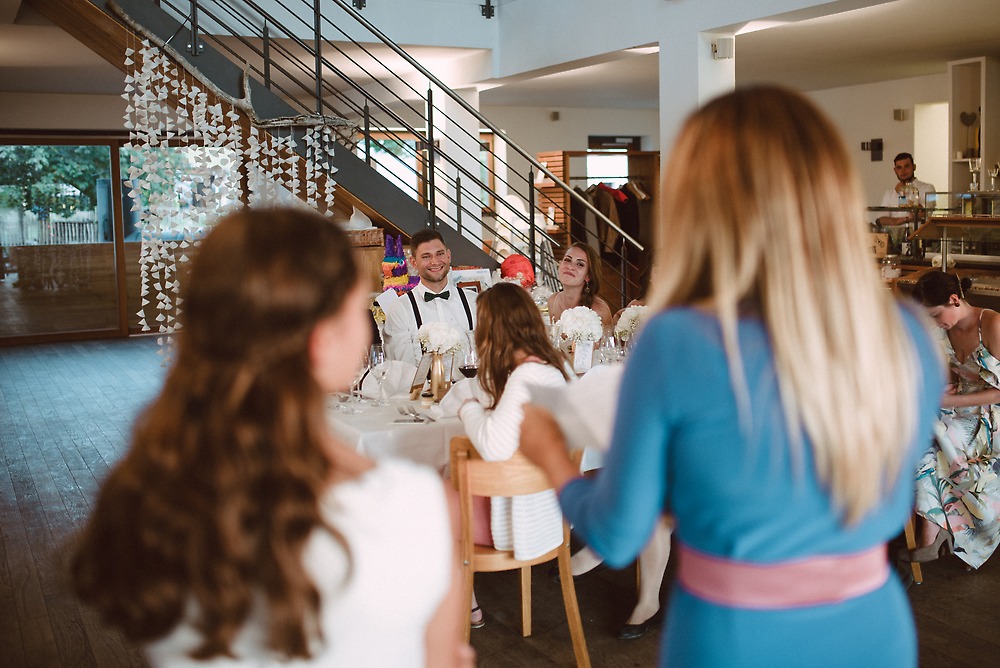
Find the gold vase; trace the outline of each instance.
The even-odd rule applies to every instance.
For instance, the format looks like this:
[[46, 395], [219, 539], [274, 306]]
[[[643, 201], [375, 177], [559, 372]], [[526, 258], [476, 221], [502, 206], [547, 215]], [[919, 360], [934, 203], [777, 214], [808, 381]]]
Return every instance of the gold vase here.
[[433, 396], [435, 402], [439, 402], [448, 391], [451, 385], [446, 381], [444, 362], [444, 355], [441, 353], [432, 353], [430, 372], [430, 390]]

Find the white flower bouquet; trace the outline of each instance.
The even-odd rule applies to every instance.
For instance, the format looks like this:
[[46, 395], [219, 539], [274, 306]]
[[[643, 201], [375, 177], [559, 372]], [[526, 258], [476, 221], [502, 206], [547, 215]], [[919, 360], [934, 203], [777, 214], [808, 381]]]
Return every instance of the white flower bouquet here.
[[650, 307], [643, 305], [633, 305], [625, 308], [622, 313], [615, 327], [614, 333], [619, 338], [623, 340], [628, 340], [634, 337], [636, 333], [641, 326], [650, 315], [649, 311]]
[[424, 324], [418, 329], [417, 336], [423, 352], [444, 354], [455, 352], [462, 347], [463, 339], [463, 333], [444, 322], [433, 322]]
[[603, 334], [603, 326], [599, 315], [589, 307], [579, 306], [565, 310], [558, 321], [559, 332], [566, 338], [576, 342], [589, 341], [599, 341]]

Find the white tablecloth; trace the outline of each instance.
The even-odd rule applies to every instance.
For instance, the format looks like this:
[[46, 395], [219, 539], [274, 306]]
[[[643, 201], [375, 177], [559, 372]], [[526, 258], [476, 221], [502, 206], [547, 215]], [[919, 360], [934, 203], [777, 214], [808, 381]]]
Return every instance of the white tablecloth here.
[[433, 422], [415, 423], [397, 423], [393, 421], [401, 418], [398, 407], [413, 406], [418, 412], [427, 413], [416, 401], [392, 400], [390, 407], [373, 407], [370, 402], [364, 403], [361, 414], [349, 414], [336, 409], [337, 401], [331, 400], [327, 411], [336, 434], [361, 453], [375, 460], [386, 458], [403, 458], [431, 466], [443, 474], [447, 472], [451, 437], [464, 435], [463, 425], [457, 417], [441, 418]]

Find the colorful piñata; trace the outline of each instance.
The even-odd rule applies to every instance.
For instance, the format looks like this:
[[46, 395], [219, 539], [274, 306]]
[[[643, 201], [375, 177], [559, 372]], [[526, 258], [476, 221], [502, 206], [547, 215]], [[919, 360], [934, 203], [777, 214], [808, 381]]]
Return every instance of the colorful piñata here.
[[381, 265], [383, 277], [382, 283], [383, 292], [392, 289], [400, 296], [410, 290], [419, 283], [419, 276], [409, 276], [407, 263], [403, 247], [403, 236], [400, 235], [394, 239], [391, 235], [385, 234], [385, 255]]

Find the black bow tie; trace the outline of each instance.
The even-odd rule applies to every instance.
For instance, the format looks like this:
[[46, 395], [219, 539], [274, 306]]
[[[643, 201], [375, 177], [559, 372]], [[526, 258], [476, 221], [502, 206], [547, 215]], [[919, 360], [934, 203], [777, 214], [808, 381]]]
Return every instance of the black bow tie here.
[[425, 292], [424, 297], [424, 302], [430, 302], [435, 299], [439, 298], [444, 300], [448, 300], [450, 295], [450, 290], [445, 290], [439, 293]]

